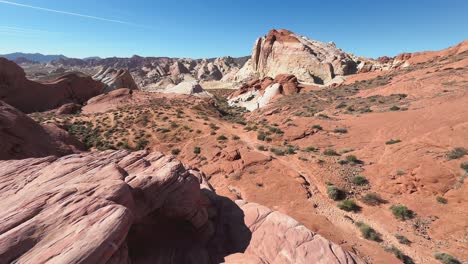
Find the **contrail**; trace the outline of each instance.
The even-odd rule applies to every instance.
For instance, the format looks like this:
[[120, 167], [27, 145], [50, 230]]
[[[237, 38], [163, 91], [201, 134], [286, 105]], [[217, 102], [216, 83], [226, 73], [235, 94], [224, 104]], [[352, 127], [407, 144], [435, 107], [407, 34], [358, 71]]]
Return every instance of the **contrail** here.
[[104, 17], [99, 17], [88, 15], [71, 12], [41, 7], [37, 6], [27, 5], [5, 0], [0, 0], [0, 3], [10, 5], [27, 8], [39, 10], [43, 11], [56, 13], [74, 16], [85, 18], [93, 19], [103, 21], [130, 25], [139, 26], [139, 25], [129, 22], [119, 20], [103, 18]]

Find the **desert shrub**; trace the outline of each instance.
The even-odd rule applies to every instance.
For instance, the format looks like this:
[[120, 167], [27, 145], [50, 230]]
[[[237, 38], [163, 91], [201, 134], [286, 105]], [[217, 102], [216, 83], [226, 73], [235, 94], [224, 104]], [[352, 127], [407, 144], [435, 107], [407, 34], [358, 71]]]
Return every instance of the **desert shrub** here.
[[178, 155], [181, 151], [182, 150], [175, 148], [177, 149], [172, 149], [171, 152], [172, 155]]
[[394, 205], [390, 207], [390, 208], [393, 214], [396, 218], [404, 221], [405, 220], [410, 219], [414, 217], [414, 213], [405, 206], [403, 205]]
[[283, 156], [287, 153], [285, 151], [280, 149], [274, 148], [270, 148], [270, 151], [274, 153], [275, 155], [279, 156]]
[[270, 127], [268, 128], [271, 133], [278, 134], [284, 134], [284, 132], [280, 129], [276, 127]]
[[352, 179], [352, 183], [356, 185], [360, 185], [360, 186], [368, 184], [368, 180], [363, 176], [360, 175], [356, 176]]
[[209, 125], [211, 129], [216, 130], [220, 129], [219, 128], [219, 127], [212, 123], [209, 124]]
[[136, 150], [143, 150], [149, 143], [149, 141], [145, 139], [139, 139], [136, 144], [135, 149]]
[[211, 135], [215, 135], [218, 134], [214, 131], [211, 131], [210, 134]]
[[353, 106], [349, 106], [345, 109], [350, 112], [356, 111], [355, 110]]
[[447, 204], [447, 199], [443, 197], [438, 196], [437, 198], [436, 196], [436, 201], [442, 204]]
[[399, 111], [401, 108], [397, 106], [393, 106], [389, 109], [392, 111]]
[[329, 185], [328, 187], [327, 185], [327, 193], [329, 198], [336, 201], [339, 200], [343, 199], [344, 195], [344, 192], [340, 189], [337, 187], [333, 185]]
[[201, 134], [203, 132], [201, 130], [197, 129], [196, 132], [197, 134]]
[[259, 145], [257, 148], [258, 150], [263, 151], [267, 151], [268, 149], [268, 148], [262, 145]]
[[307, 147], [302, 151], [307, 152], [314, 152], [319, 150], [315, 147], [311, 146]]
[[347, 106], [344, 102], [342, 102], [335, 107], [337, 109], [343, 108]]
[[229, 139], [225, 136], [223, 135], [220, 136], [216, 139], [219, 141], [223, 141]]
[[314, 125], [313, 124], [312, 129], [323, 130], [323, 127], [319, 125]]
[[194, 148], [194, 154], [198, 154], [197, 155], [201, 153], [201, 148], [197, 146], [195, 147]]
[[354, 155], [347, 155], [345, 159], [349, 162], [354, 163], [361, 163], [361, 161]]
[[400, 143], [402, 141], [398, 139], [391, 139], [384, 144], [389, 145]]
[[385, 200], [381, 198], [378, 194], [374, 193], [368, 193], [362, 197], [361, 200], [364, 204], [372, 206], [375, 206], [386, 202]]
[[354, 200], [352, 200], [348, 199], [350, 200], [345, 200], [337, 204], [338, 208], [340, 208], [342, 210], [349, 212], [351, 211], [356, 212], [360, 210], [360, 207], [356, 204]]
[[328, 115], [324, 114], [319, 114], [318, 117], [325, 119], [330, 119], [330, 117]]
[[296, 154], [296, 152], [297, 148], [293, 146], [288, 146], [286, 150], [285, 149], [285, 153], [291, 155]]
[[323, 154], [327, 156], [339, 156], [339, 155], [335, 150], [331, 149], [328, 149], [324, 150]]
[[434, 257], [442, 263], [445, 264], [461, 264], [461, 262], [451, 255], [447, 253], [436, 253], [435, 252]]
[[265, 141], [267, 137], [267, 135], [262, 132], [258, 134], [257, 137], [258, 140]]
[[232, 138], [234, 140], [238, 140], [241, 138], [239, 136], [235, 135], [233, 135]]
[[463, 148], [455, 148], [453, 149], [447, 153], [447, 159], [451, 160], [456, 159], [462, 158], [464, 156], [468, 154], [468, 150], [467, 150]]
[[342, 160], [344, 159], [340, 160], [339, 159], [338, 164], [343, 165], [345, 165], [349, 163], [347, 160]]
[[468, 174], [468, 162], [465, 162], [461, 164], [460, 167], [461, 168], [467, 172]]
[[338, 128], [334, 129], [334, 131], [335, 133], [339, 133], [343, 134], [348, 132], [349, 131], [345, 128]]
[[395, 238], [399, 241], [400, 244], [408, 245], [412, 243], [411, 242], [408, 238], [404, 236], [399, 234], [395, 234]]
[[373, 228], [366, 224], [362, 222], [356, 222], [355, 224], [359, 229], [363, 238], [374, 241], [379, 241], [381, 240], [380, 236]]
[[399, 259], [405, 264], [413, 264], [414, 262], [410, 257], [406, 255], [400, 250], [394, 246], [390, 246], [385, 248], [386, 251], [391, 252]]

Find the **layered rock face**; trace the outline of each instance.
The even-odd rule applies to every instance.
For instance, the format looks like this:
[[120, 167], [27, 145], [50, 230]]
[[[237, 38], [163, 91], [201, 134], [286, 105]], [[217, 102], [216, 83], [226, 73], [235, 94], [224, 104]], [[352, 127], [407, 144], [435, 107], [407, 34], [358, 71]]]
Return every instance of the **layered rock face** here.
[[57, 108], [66, 103], [77, 103], [81, 104], [85, 102], [89, 99], [101, 93], [104, 87], [103, 83], [94, 80], [90, 77], [77, 73], [73, 73], [65, 74], [51, 80], [45, 81], [40, 83], [28, 80], [25, 76], [24, 70], [13, 62], [0, 57], [0, 99], [26, 113], [50, 110]]
[[229, 97], [228, 103], [233, 106], [238, 106], [245, 107], [247, 110], [252, 111], [265, 106], [276, 99], [284, 95], [291, 95], [299, 92], [299, 84], [297, 79], [294, 75], [280, 74], [274, 79], [267, 77], [260, 79], [256, 79], [248, 82], [242, 86], [236, 91], [232, 93]]
[[218, 196], [209, 190], [200, 173], [189, 169], [173, 158], [159, 153], [116, 151], [106, 151], [71, 155], [60, 158], [53, 157], [8, 161], [0, 161], [0, 206], [5, 209], [0, 212], [0, 263], [155, 263], [255, 263], [259, 261], [273, 263], [362, 263], [357, 257], [334, 244], [311, 232], [289, 217], [259, 205], [241, 202], [237, 205], [228, 199]]
[[134, 80], [129, 71], [122, 69], [104, 68], [92, 77], [95, 80], [100, 81], [106, 85], [104, 92], [107, 92], [121, 88], [126, 88], [137, 91], [138, 87]]
[[84, 146], [76, 139], [71, 136], [65, 131], [54, 125], [46, 125], [42, 126], [38, 124], [32, 119], [8, 104], [0, 100], [0, 159], [18, 159], [32, 157], [42, 157], [50, 155], [56, 155], [60, 156], [84, 150]]
[[259, 78], [268, 77], [273, 77], [279, 74], [294, 74], [300, 81], [321, 84], [325, 84], [329, 83], [337, 76], [342, 76], [355, 73], [357, 69], [357, 65], [352, 56], [339, 49], [332, 43], [327, 44], [298, 35], [286, 30], [271, 30], [267, 35], [258, 39], [253, 47], [252, 56], [250, 60], [238, 74], [236, 78], [240, 80], [250, 77], [254, 72]]

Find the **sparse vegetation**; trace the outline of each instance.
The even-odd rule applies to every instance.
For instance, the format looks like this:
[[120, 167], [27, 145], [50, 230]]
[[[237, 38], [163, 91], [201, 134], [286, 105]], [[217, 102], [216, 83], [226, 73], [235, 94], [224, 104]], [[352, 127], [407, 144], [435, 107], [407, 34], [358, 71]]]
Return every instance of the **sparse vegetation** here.
[[268, 151], [268, 147], [267, 147], [263, 145], [259, 145], [257, 148], [258, 150], [263, 151]]
[[223, 135], [220, 136], [216, 139], [219, 141], [223, 141], [229, 139], [225, 136]]
[[455, 159], [459, 159], [468, 154], [468, 150], [467, 149], [458, 147], [453, 149], [447, 153], [447, 159], [451, 160]]
[[342, 210], [349, 212], [354, 211], [352, 212], [356, 212], [360, 210], [360, 207], [356, 204], [354, 200], [349, 199], [338, 203], [337, 206]]
[[327, 156], [339, 156], [339, 155], [335, 150], [331, 149], [327, 149], [323, 151], [323, 154]]
[[392, 252], [395, 256], [396, 257], [401, 260], [404, 264], [413, 264], [414, 262], [410, 257], [406, 255], [400, 250], [394, 246], [393, 245], [389, 247], [385, 247], [385, 250], [389, 252]]
[[447, 199], [443, 197], [438, 196], [437, 198], [436, 196], [436, 201], [439, 203], [443, 204], [447, 204]]
[[414, 213], [405, 206], [403, 205], [394, 205], [390, 207], [390, 208], [393, 214], [396, 218], [404, 221], [410, 219], [414, 217]]
[[398, 139], [391, 139], [384, 144], [389, 145], [400, 143], [402, 141]]
[[386, 201], [377, 194], [375, 193], [368, 193], [362, 197], [361, 200], [364, 204], [372, 206], [376, 206], [386, 202]]
[[461, 264], [461, 262], [457, 259], [451, 255], [447, 253], [436, 253], [435, 252], [434, 257], [442, 263], [445, 264]]
[[345, 128], [335, 128], [334, 131], [335, 133], [339, 133], [343, 134], [348, 133], [348, 130]]
[[368, 240], [377, 241], [381, 241], [380, 235], [371, 227], [368, 225], [362, 222], [356, 222], [355, 224], [359, 229], [361, 233], [362, 237]]
[[315, 152], [319, 150], [315, 147], [311, 146], [307, 147], [302, 151], [307, 152]]
[[171, 152], [171, 154], [176, 156], [176, 155], [180, 154], [181, 150], [176, 148], [177, 149], [172, 149]]
[[412, 243], [411, 242], [408, 238], [404, 236], [399, 234], [395, 234], [395, 238], [399, 241], [400, 244], [408, 245]]
[[468, 162], [465, 162], [461, 164], [460, 167], [461, 168], [467, 172], [468, 174]]
[[397, 106], [393, 106], [389, 109], [392, 111], [397, 111], [401, 110], [401, 108]]
[[314, 125], [313, 124], [312, 129], [323, 130], [323, 127], [319, 125]]
[[234, 140], [238, 140], [241, 138], [239, 136], [235, 135], [233, 135], [232, 138]]
[[343, 199], [344, 195], [344, 192], [340, 189], [337, 187], [333, 185], [329, 185], [328, 187], [327, 185], [327, 193], [329, 198], [336, 201], [339, 200]]
[[194, 148], [194, 154], [198, 154], [197, 155], [201, 153], [201, 148], [197, 146], [195, 147]]
[[348, 155], [345, 157], [346, 161], [357, 164], [362, 162], [354, 155]]
[[363, 176], [360, 175], [356, 176], [352, 179], [352, 183], [356, 185], [359, 185], [360, 186], [368, 184], [368, 180]]

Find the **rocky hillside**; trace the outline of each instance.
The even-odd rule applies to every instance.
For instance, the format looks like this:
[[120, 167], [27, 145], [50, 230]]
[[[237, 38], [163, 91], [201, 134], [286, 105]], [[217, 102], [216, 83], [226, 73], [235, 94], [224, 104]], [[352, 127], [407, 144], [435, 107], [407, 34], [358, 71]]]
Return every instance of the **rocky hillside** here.
[[208, 81], [220, 80], [229, 78], [242, 67], [247, 59], [246, 57], [238, 58], [227, 57], [208, 59], [184, 59], [160, 57], [146, 57], [134, 56], [130, 58], [117, 58], [95, 59], [79, 60], [81, 59], [61, 59], [53, 61], [47, 64], [47, 67], [71, 69], [89, 71], [96, 71], [97, 68], [107, 68], [128, 69], [139, 87], [149, 90], [157, 88], [165, 89], [168, 84], [177, 84], [183, 81], [189, 81], [193, 80]]

